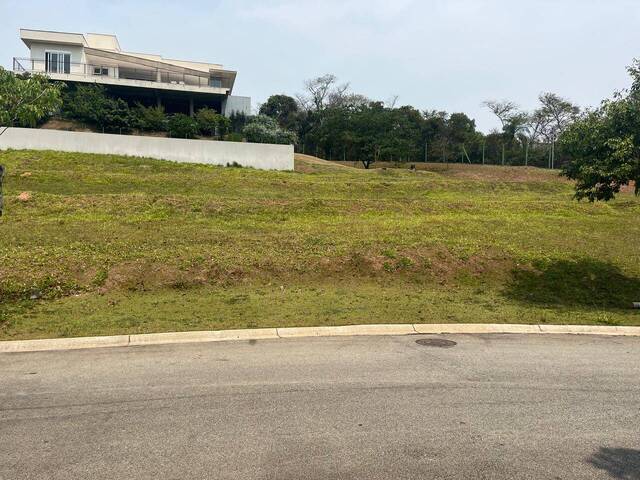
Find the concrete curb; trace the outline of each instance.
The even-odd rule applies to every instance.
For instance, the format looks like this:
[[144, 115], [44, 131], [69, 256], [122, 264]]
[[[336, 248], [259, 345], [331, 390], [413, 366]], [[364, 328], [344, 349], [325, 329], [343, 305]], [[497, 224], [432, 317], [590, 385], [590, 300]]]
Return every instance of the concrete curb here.
[[185, 332], [165, 333], [145, 334], [129, 335], [129, 346], [154, 345], [172, 343], [191, 343], [242, 340], [277, 339], [278, 335], [276, 328], [267, 328], [265, 329], [226, 330], [222, 331], [203, 331]]
[[414, 324], [414, 328], [418, 334], [473, 334], [496, 333], [532, 334], [541, 333], [539, 325], [511, 324]]
[[6, 341], [0, 342], [0, 353], [27, 352], [58, 350], [65, 350], [89, 348], [114, 347], [121, 347], [129, 345], [129, 335], [120, 335], [116, 336], [80, 337], [71, 338], [49, 339], [36, 340]]
[[96, 348], [210, 342], [248, 340], [281, 339], [309, 337], [356, 336], [387, 335], [434, 334], [567, 334], [621, 336], [640, 336], [640, 327], [626, 326], [551, 325], [499, 324], [383, 324], [379, 325], [361, 325], [314, 327], [296, 327], [182, 332], [67, 338], [32, 340], [6, 341], [0, 342], [0, 353], [12, 353]]
[[277, 328], [278, 335], [283, 338], [334, 336], [376, 335], [400, 335], [415, 334], [416, 332], [412, 324], [375, 324], [373, 325], [332, 326], [324, 327], [295, 327]]

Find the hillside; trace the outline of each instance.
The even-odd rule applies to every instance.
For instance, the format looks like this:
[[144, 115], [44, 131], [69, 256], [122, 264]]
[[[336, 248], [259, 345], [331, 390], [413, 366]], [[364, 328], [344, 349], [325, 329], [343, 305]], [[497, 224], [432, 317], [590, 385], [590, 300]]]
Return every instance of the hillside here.
[[244, 327], [392, 322], [517, 322], [640, 324], [640, 315], [627, 307], [640, 297], [639, 200], [627, 192], [609, 204], [576, 203], [572, 198], [572, 185], [546, 170], [500, 167], [428, 165], [417, 171], [386, 168], [367, 171], [298, 155], [296, 172], [269, 172], [237, 168], [223, 168], [111, 156], [24, 151], [0, 152], [0, 162], [6, 166], [5, 213], [0, 219], [0, 333], [2, 339]]

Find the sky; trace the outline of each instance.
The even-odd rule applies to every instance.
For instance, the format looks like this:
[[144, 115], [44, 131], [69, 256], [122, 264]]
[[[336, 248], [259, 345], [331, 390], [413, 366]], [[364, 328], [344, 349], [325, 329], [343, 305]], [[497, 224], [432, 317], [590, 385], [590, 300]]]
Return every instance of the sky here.
[[10, 69], [13, 56], [24, 57], [29, 52], [19, 38], [19, 27], [59, 31], [110, 33], [117, 34], [123, 50], [160, 54], [166, 57], [219, 63], [238, 72], [233, 94], [251, 96], [254, 110], [272, 94], [281, 93], [292, 95], [303, 91], [304, 80], [329, 73], [350, 84], [352, 91], [383, 101], [398, 96], [397, 105], [411, 105], [422, 110], [464, 112], [476, 120], [477, 127], [486, 133], [500, 124], [482, 104], [485, 99], [512, 100], [524, 110], [536, 109], [538, 95], [549, 90], [583, 106], [597, 106], [600, 100], [629, 85], [625, 67], [640, 54], [640, 0], [421, 0], [192, 0], [170, 1], [0, 0], [0, 65]]

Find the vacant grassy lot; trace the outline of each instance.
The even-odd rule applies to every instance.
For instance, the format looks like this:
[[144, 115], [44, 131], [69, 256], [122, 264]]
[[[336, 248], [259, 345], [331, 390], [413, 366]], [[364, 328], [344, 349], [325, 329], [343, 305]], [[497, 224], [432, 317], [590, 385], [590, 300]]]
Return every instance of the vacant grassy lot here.
[[573, 202], [571, 185], [553, 172], [536, 169], [431, 164], [418, 171], [390, 169], [367, 171], [299, 157], [297, 172], [273, 172], [169, 163], [156, 160], [53, 152], [11, 151], [0, 153], [0, 163], [7, 167], [4, 216], [0, 217], [0, 339], [285, 325], [313, 325], [382, 322], [483, 322], [640, 324], [640, 313], [629, 309], [631, 301], [640, 299], [640, 201], [628, 193], [606, 205]]

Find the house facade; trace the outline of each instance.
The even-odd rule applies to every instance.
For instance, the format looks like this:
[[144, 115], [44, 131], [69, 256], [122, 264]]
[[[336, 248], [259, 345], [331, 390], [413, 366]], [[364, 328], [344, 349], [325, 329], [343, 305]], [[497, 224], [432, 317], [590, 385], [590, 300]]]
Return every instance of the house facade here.
[[157, 55], [123, 51], [115, 35], [90, 33], [84, 34], [21, 29], [20, 36], [30, 52], [28, 57], [12, 59], [14, 73], [44, 73], [52, 79], [70, 83], [87, 84], [91, 83], [104, 85], [110, 93], [132, 103], [139, 102], [145, 106], [162, 105], [168, 113], [183, 113], [192, 114], [200, 108], [208, 107], [228, 116], [235, 112], [249, 115], [251, 111], [251, 98], [232, 95], [237, 72], [225, 69], [219, 64], [171, 59]]

